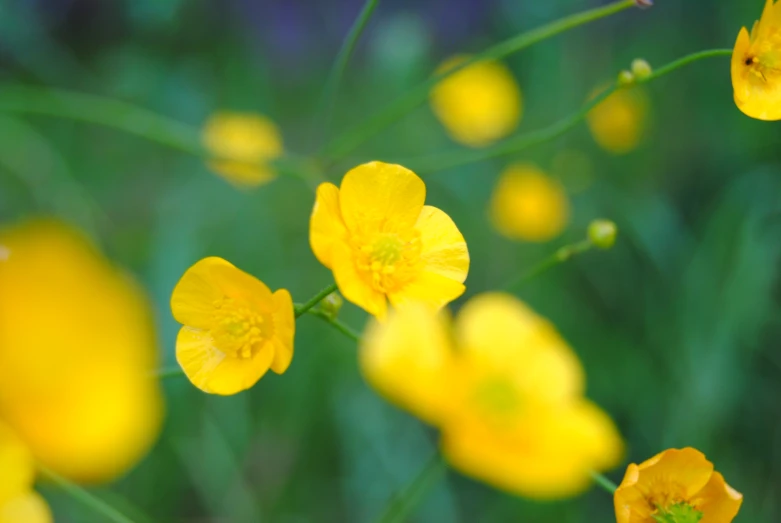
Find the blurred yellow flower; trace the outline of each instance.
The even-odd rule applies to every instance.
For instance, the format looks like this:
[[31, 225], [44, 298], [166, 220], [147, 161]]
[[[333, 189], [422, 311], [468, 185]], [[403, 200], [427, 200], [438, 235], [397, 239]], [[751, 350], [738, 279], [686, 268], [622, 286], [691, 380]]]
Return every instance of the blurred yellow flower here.
[[[471, 147], [483, 147], [509, 135], [518, 125], [522, 112], [522, 99], [520, 89], [510, 70], [503, 63], [491, 61], [481, 61], [465, 67], [439, 82], [430, 92], [430, 100], [433, 111], [453, 140]], [[449, 58], [436, 71], [440, 74], [457, 66], [470, 57], [460, 55]]]
[[7, 426], [0, 422], [0, 523], [47, 523], [53, 521], [48, 505], [33, 489], [35, 471], [33, 458], [29, 451]]
[[513, 164], [506, 168], [501, 174], [493, 193], [490, 209], [493, 224], [500, 233], [509, 238], [535, 242], [541, 242], [551, 240], [560, 234], [566, 226], [569, 218], [569, 201], [562, 185], [556, 180], [548, 176], [536, 166], [528, 164]]
[[282, 138], [276, 125], [267, 117], [256, 114], [220, 112], [211, 116], [204, 125], [202, 138], [204, 146], [213, 158], [209, 163], [211, 169], [230, 182], [238, 186], [256, 186], [271, 181], [276, 175], [269, 163], [283, 154]]
[[577, 494], [590, 484], [590, 470], [603, 470], [616, 464], [622, 453], [622, 442], [609, 416], [583, 397], [584, 377], [579, 360], [550, 324], [510, 295], [485, 294], [473, 299], [463, 307], [451, 332], [446, 319], [422, 308], [411, 307], [391, 314], [385, 323], [373, 323], [365, 333], [360, 352], [361, 369], [368, 382], [389, 400], [439, 428], [442, 433], [442, 450], [449, 462], [464, 473], [507, 491], [534, 498], [556, 498]]
[[[615, 92], [589, 112], [587, 119], [591, 134], [600, 147], [609, 152], [617, 155], [629, 153], [636, 148], [642, 140], [646, 128], [648, 112], [650, 103], [646, 94], [640, 87], [624, 87]], [[595, 97], [604, 89], [599, 89], [592, 94], [591, 98]]]
[[162, 397], [159, 385], [149, 374], [157, 365], [157, 344], [149, 303], [139, 287], [124, 273], [117, 270], [79, 233], [54, 221], [35, 221], [0, 231], [0, 245], [5, 254], [0, 263], [0, 416], [29, 448], [36, 460], [57, 473], [76, 481], [93, 482], [109, 481], [124, 473], [143, 457], [158, 436], [162, 419]]
[[339, 188], [329, 182], [319, 185], [310, 223], [310, 243], [315, 255], [322, 264], [333, 271], [335, 279], [343, 296], [379, 318], [385, 318], [388, 299], [395, 308], [420, 301], [435, 309], [439, 309], [462, 294], [469, 266], [469, 256], [464, 238], [448, 215], [437, 208], [424, 205], [426, 190], [424, 183], [415, 173], [399, 165], [371, 162], [354, 168], [346, 174]]
[[762, 120], [781, 120], [781, 38], [781, 3], [776, 3], [772, 0], [767, 0], [760, 20], [755, 22], [750, 34], [744, 26], [740, 31], [734, 48], [731, 64], [731, 72], [735, 103], [742, 112], [751, 117]]
[[714, 471], [714, 466], [702, 453], [692, 448], [666, 450], [639, 465], [630, 464], [622, 483], [615, 492], [614, 499], [617, 523], [730, 523], [739, 511], [744, 496], [727, 485], [721, 474]]
[[183, 325], [177, 338], [176, 349], [177, 360], [191, 382], [204, 392], [223, 395], [232, 395], [252, 387], [269, 369], [278, 374], [284, 373], [290, 365], [293, 355], [295, 324], [293, 304], [290, 293], [285, 288], [272, 293], [265, 284], [221, 258], [209, 257], [198, 262], [186, 271], [174, 290], [171, 300], [173, 316]]

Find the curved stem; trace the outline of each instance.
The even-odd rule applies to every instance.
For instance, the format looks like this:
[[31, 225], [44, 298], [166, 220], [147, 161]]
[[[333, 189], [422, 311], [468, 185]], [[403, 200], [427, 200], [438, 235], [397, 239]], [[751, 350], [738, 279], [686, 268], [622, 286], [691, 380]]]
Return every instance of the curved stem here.
[[520, 286], [534, 278], [540, 274], [555, 266], [565, 262], [575, 255], [586, 252], [593, 248], [593, 244], [588, 238], [579, 242], [562, 247], [533, 267], [505, 284], [503, 287], [507, 289], [512, 289]]
[[351, 327], [342, 322], [336, 318], [334, 318], [320, 310], [314, 309], [307, 311], [307, 313], [323, 320], [330, 324], [343, 334], [356, 342], [360, 342], [361, 335]]
[[706, 58], [724, 56], [730, 56], [734, 53], [732, 49], [714, 49], [696, 52], [685, 56], [654, 70], [651, 75], [643, 79], [638, 80], [638, 83], [647, 83], [665, 75], [679, 68], [702, 59]]
[[309, 300], [303, 304], [295, 308], [295, 317], [298, 318], [311, 309], [326, 297], [330, 294], [336, 291], [338, 287], [336, 283], [334, 283], [323, 289], [314, 296]]
[[600, 473], [595, 471], [591, 471], [590, 474], [595, 483], [604, 489], [609, 493], [614, 494], [617, 489], [617, 485], [609, 479]]
[[360, 125], [339, 136], [324, 149], [325, 156], [331, 161], [337, 160], [348, 154], [364, 142], [384, 129], [426, 101], [432, 88], [443, 79], [476, 62], [484, 60], [495, 60], [503, 58], [544, 40], [574, 28], [636, 6], [635, 0], [621, 0], [602, 7], [589, 10], [563, 18], [538, 28], [518, 35], [498, 44], [446, 71], [434, 76], [406, 93]]
[[440, 478], [446, 470], [446, 466], [440, 454], [435, 453], [408, 485], [407, 485], [390, 501], [382, 515], [375, 520], [379, 523], [401, 523], [407, 520], [410, 513]]

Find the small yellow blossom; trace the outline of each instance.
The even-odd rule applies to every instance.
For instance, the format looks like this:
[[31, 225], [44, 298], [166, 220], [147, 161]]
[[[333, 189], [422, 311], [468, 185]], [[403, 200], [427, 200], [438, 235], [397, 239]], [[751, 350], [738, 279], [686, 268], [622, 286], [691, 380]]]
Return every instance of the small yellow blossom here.
[[204, 125], [202, 138], [204, 146], [212, 157], [209, 166], [215, 172], [237, 186], [256, 186], [271, 181], [276, 175], [269, 163], [282, 155], [283, 149], [281, 135], [276, 125], [267, 117], [256, 114], [221, 112], [211, 116]]
[[781, 3], [776, 3], [772, 0], [767, 0], [760, 20], [754, 23], [751, 33], [744, 27], [740, 30], [733, 52], [731, 64], [731, 72], [735, 103], [742, 112], [753, 118], [772, 121], [781, 119]]
[[569, 217], [569, 202], [564, 189], [559, 182], [548, 176], [536, 166], [528, 164], [513, 164], [503, 171], [495, 188], [491, 202], [491, 216], [493, 224], [500, 233], [509, 238], [535, 242], [547, 241], [559, 235], [566, 227]]
[[79, 233], [55, 221], [33, 221], [0, 231], [0, 244], [5, 255], [0, 260], [0, 417], [27, 446], [37, 461], [60, 475], [79, 482], [106, 482], [124, 474], [144, 456], [159, 434], [162, 418], [162, 396], [159, 383], [149, 375], [157, 366], [158, 347], [149, 302], [141, 289], [124, 273], [116, 269]]
[[[649, 102], [647, 94], [639, 87], [625, 87], [612, 94], [589, 112], [587, 120], [592, 135], [598, 145], [608, 152], [619, 155], [628, 153], [635, 149], [643, 139], [646, 130]], [[603, 89], [599, 89], [592, 94], [591, 98], [597, 96]]]
[[48, 505], [33, 489], [35, 471], [32, 454], [7, 426], [0, 422], [0, 523], [48, 523], [53, 521]]
[[204, 392], [223, 395], [232, 395], [252, 387], [269, 369], [278, 374], [284, 373], [290, 365], [293, 355], [295, 323], [291, 294], [285, 288], [272, 293], [265, 284], [219, 257], [209, 257], [200, 261], [186, 271], [172, 293], [171, 306], [174, 317], [184, 325], [179, 332], [176, 345], [177, 360], [191, 382]]
[[447, 460], [459, 471], [510, 492], [534, 498], [556, 498], [577, 494], [590, 484], [590, 470], [603, 470], [617, 464], [622, 452], [622, 442], [612, 422], [604, 412], [583, 397], [584, 377], [580, 362], [552, 325], [512, 296], [501, 294], [486, 294], [474, 298], [463, 307], [451, 330], [447, 317], [433, 315], [428, 309], [413, 307], [393, 313], [385, 323], [374, 322], [365, 333], [360, 352], [361, 367], [366, 380], [389, 400], [439, 428], [442, 434], [442, 450]]
[[739, 511], [743, 496], [728, 485], [721, 474], [714, 471], [714, 466], [702, 453], [692, 448], [667, 450], [638, 465], [630, 463], [622, 483], [615, 492], [614, 499], [617, 523], [730, 523]]
[[469, 266], [469, 256], [464, 238], [448, 215], [437, 208], [424, 205], [426, 193], [425, 184], [415, 173], [399, 165], [371, 162], [354, 168], [346, 174], [339, 188], [329, 183], [323, 183], [318, 188], [310, 223], [310, 244], [315, 255], [322, 264], [332, 270], [340, 291], [344, 297], [379, 318], [385, 318], [388, 299], [396, 308], [419, 300], [437, 310], [462, 294]]
[[[519, 123], [522, 112], [522, 99], [520, 89], [510, 70], [503, 63], [491, 61], [482, 61], [467, 66], [444, 79], [433, 88], [430, 95], [432, 109], [453, 140], [471, 147], [484, 147], [512, 133]], [[460, 55], [449, 58], [437, 69], [437, 73], [442, 73], [457, 66], [470, 57]]]

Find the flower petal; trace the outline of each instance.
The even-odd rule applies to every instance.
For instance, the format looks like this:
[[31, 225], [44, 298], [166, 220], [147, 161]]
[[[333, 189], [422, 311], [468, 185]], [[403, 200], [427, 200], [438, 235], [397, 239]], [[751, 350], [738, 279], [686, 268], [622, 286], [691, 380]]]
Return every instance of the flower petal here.
[[0, 500], [8, 499], [23, 494], [32, 488], [34, 480], [34, 463], [32, 455], [28, 449], [6, 425], [0, 422], [0, 472]]
[[653, 510], [640, 489], [636, 488], [640, 475], [640, 469], [636, 464], [632, 463], [628, 467], [622, 482], [617, 489], [614, 495], [614, 506], [616, 515], [617, 523], [644, 523], [650, 518]]
[[383, 163], [375, 161], [358, 166], [348, 172], [342, 181], [339, 194], [342, 216], [347, 227], [352, 232], [368, 230], [372, 232], [404, 231], [414, 226], [423, 208], [426, 192], [425, 184], [415, 173], [399, 165]]
[[421, 259], [425, 266], [426, 271], [438, 274], [462, 283], [465, 281], [469, 269], [470, 259], [465, 240], [451, 218], [444, 212], [437, 208], [430, 206], [424, 206], [415, 226], [420, 231], [422, 244]]
[[334, 243], [346, 241], [347, 230], [344, 224], [340, 207], [339, 190], [336, 186], [330, 183], [323, 183], [318, 186], [314, 206], [310, 220], [310, 245], [317, 259], [325, 266], [330, 269], [332, 268], [331, 259], [331, 251]]
[[274, 308], [273, 318], [274, 320], [274, 337], [273, 341], [274, 353], [274, 358], [271, 364], [271, 368], [275, 373], [280, 374], [284, 373], [289, 366], [292, 360], [294, 352], [294, 344], [295, 322], [293, 303], [290, 293], [284, 289], [280, 289], [273, 294]]
[[276, 179], [276, 172], [267, 165], [258, 163], [244, 163], [235, 161], [223, 160], [213, 160], [208, 163], [208, 168], [226, 180], [238, 187], [254, 187], [262, 185]]
[[40, 495], [32, 491], [30, 491], [22, 495], [6, 500], [0, 502], [0, 523], [51, 523], [53, 519], [51, 512], [46, 502]]
[[388, 295], [388, 299], [394, 307], [403, 308], [416, 303], [426, 304], [431, 310], [437, 311], [463, 294], [465, 286], [460, 282], [437, 273], [428, 271], [423, 271], [411, 282], [405, 285], [399, 290]]
[[682, 449], [669, 449], [644, 462], [639, 465], [640, 474], [637, 484], [637, 488], [646, 493], [654, 493], [663, 488], [673, 497], [678, 499], [689, 500], [702, 489], [709, 481], [713, 472], [713, 464], [698, 450], [689, 447]]
[[743, 499], [743, 495], [728, 485], [720, 473], [714, 472], [710, 480], [702, 490], [698, 493], [694, 502], [699, 510], [703, 511], [703, 516], [699, 523], [731, 523], [737, 514], [741, 506]]
[[357, 271], [352, 253], [349, 247], [343, 244], [336, 244], [332, 253], [333, 271], [334, 277], [341, 293], [345, 298], [381, 320], [385, 318], [387, 311], [387, 303], [385, 295], [373, 289], [371, 285]]

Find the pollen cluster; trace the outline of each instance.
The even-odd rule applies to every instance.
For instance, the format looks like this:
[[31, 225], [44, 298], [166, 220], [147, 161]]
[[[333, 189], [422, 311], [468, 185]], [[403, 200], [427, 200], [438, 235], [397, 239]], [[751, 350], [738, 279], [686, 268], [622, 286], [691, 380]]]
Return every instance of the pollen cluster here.
[[356, 240], [356, 249], [358, 253], [356, 265], [373, 289], [383, 293], [392, 292], [407, 283], [414, 275], [414, 270], [420, 260], [421, 247], [420, 234], [416, 231], [410, 231], [407, 237], [394, 233], [385, 233], [376, 235], [367, 241]]
[[268, 330], [273, 327], [273, 323], [264, 321], [263, 316], [247, 307], [237, 303], [228, 296], [214, 302], [215, 316], [216, 316], [214, 326], [210, 331], [215, 343], [228, 355], [235, 358], [250, 359], [256, 354], [262, 344], [269, 336]]

